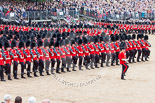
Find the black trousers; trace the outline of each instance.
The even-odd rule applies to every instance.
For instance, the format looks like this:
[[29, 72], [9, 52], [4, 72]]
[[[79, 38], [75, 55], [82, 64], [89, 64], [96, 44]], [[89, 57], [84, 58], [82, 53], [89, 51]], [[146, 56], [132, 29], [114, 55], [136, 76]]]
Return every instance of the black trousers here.
[[88, 55], [87, 54], [84, 58], [85, 65], [88, 65], [90, 62], [90, 56]]
[[92, 68], [95, 61], [95, 55], [94, 54], [90, 54], [91, 63], [90, 61], [91, 68]]
[[44, 61], [43, 60], [39, 60], [39, 71], [40, 75], [42, 75], [44, 67]]
[[72, 58], [73, 64], [77, 64], [78, 57], [77, 56], [73, 56]]
[[31, 67], [31, 62], [27, 61], [26, 62], [27, 66], [28, 65], [27, 70], [27, 74], [29, 77], [30, 73]]
[[56, 63], [55, 59], [51, 59], [51, 73], [55, 72], [54, 71], [55, 61]]
[[111, 65], [113, 65], [114, 61], [115, 61], [116, 55], [115, 53], [111, 53], [112, 58], [111, 61]]
[[4, 79], [3, 70], [4, 66], [2, 65], [0, 65], [0, 77], [2, 81]]
[[146, 50], [147, 52], [146, 48], [142, 48], [142, 62], [146, 56]]
[[39, 63], [37, 60], [34, 60], [33, 63], [33, 69], [34, 73], [36, 73], [38, 69]]
[[142, 51], [141, 49], [138, 49], [137, 61], [138, 63], [139, 61]]
[[146, 49], [146, 57], [147, 59], [150, 55], [150, 52], [152, 52], [148, 49], [147, 51]]
[[110, 53], [108, 53], [106, 54], [107, 58], [106, 66], [108, 66], [108, 65], [110, 58]]
[[11, 77], [11, 65], [10, 64], [6, 64], [6, 68], [8, 77], [9, 80]]
[[70, 68], [72, 62], [72, 58], [70, 56], [66, 56], [66, 60], [67, 68]]
[[65, 68], [66, 68], [66, 58], [61, 58], [62, 62], [62, 66], [60, 67]]
[[25, 75], [24, 74], [25, 65], [24, 62], [20, 62], [21, 66], [21, 76]]
[[50, 62], [49, 60], [45, 60], [45, 69], [47, 73], [49, 72], [49, 68]]
[[119, 52], [116, 52], [116, 65], [120, 64], [119, 63], [119, 56], [118, 58]]
[[123, 65], [122, 63], [122, 70], [121, 79], [124, 79], [124, 75], [127, 71], [129, 67], [127, 64], [128, 63], [124, 63]]
[[134, 58], [136, 57], [137, 51], [135, 48], [133, 51], [133, 56], [132, 61], [135, 62], [135, 59]]
[[129, 53], [130, 51], [129, 62], [130, 64], [132, 59], [133, 61], [134, 56], [134, 50], [130, 50]]
[[105, 63], [106, 57], [106, 53], [102, 52], [104, 53], [101, 53], [101, 63]]
[[83, 57], [81, 56], [79, 56], [79, 66], [82, 66]]
[[13, 73], [15, 79], [17, 76], [17, 70], [18, 62], [16, 61], [14, 61], [13, 68]]
[[60, 63], [61, 63], [59, 59], [57, 59], [57, 63], [56, 72], [58, 73], [60, 69]]
[[99, 55], [97, 54], [95, 54], [95, 67], [97, 67], [97, 65], [99, 62]]

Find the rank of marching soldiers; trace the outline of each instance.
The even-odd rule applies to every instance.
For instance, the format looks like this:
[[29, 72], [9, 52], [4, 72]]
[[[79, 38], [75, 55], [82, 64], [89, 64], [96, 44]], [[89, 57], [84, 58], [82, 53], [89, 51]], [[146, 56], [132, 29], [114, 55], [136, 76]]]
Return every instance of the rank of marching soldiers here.
[[75, 87], [76, 88], [81, 87], [85, 87], [93, 84], [100, 80], [102, 76], [101, 75], [97, 75], [97, 76], [93, 78], [88, 80], [88, 81], [78, 83], [74, 82], [70, 82], [59, 77], [61, 76], [54, 74], [53, 76], [55, 80], [64, 85], [71, 87]]

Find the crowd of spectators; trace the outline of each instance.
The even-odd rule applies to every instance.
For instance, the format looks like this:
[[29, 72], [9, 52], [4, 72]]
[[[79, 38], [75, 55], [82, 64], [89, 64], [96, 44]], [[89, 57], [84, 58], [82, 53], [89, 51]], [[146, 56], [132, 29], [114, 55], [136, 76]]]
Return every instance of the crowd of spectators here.
[[121, 19], [121, 16], [126, 17], [134, 18], [136, 16], [143, 18], [155, 18], [155, 0], [50, 0], [52, 1], [42, 2], [27, 2], [23, 1], [21, 2], [11, 1], [13, 2], [5, 1], [1, 1], [0, 4], [0, 12], [2, 12], [7, 15], [7, 14], [11, 12], [15, 12], [18, 17], [23, 18], [26, 16], [26, 11], [40, 11], [44, 10], [54, 12], [63, 12], [64, 15], [68, 15], [70, 10], [74, 10], [76, 11], [75, 13], [79, 12], [80, 13], [84, 15], [91, 16], [98, 15], [95, 17], [103, 16], [105, 20], [108, 16], [109, 17], [117, 18], [117, 16], [121, 15], [120, 17]]
[[[1, 103], [12, 103], [13, 99], [12, 101], [12, 98], [10, 94], [6, 94], [5, 96], [4, 94], [4, 101]], [[35, 97], [32, 96], [28, 98], [28, 103], [36, 103], [37, 101]], [[22, 101], [22, 97], [18, 96], [17, 96], [14, 101], [13, 103], [24, 103]], [[50, 103], [50, 100], [49, 99], [45, 99], [41, 102], [44, 103]]]

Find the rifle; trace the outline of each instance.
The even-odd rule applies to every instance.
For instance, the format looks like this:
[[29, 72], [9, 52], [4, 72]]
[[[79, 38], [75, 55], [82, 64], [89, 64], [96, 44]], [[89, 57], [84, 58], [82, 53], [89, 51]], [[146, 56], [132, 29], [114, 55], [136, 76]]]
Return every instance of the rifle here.
[[74, 53], [72, 49], [71, 48], [70, 46], [69, 49], [72, 53]]
[[151, 46], [151, 45], [148, 41], [144, 40], [144, 42], [146, 42], [149, 46], [150, 48]]
[[34, 53], [33, 55], [32, 49], [30, 49], [30, 53], [34, 59]]
[[53, 49], [57, 56], [57, 54], [56, 49], [54, 47]]
[[43, 49], [45, 48], [41, 48], [44, 54], [47, 56], [47, 54], [45, 50]]
[[113, 43], [114, 46], [117, 50], [117, 45], [116, 47], [115, 43]]
[[21, 57], [21, 53], [17, 50], [19, 49], [16, 49], [16, 53]]
[[79, 49], [75, 46], [74, 45], [75, 50], [79, 52], [80, 53]]
[[14, 55], [11, 50], [9, 50], [9, 54], [14, 58]]
[[54, 55], [50, 50], [49, 48], [48, 50], [52, 57]]
[[24, 48], [23, 52], [26, 56], [27, 58], [27, 52], [26, 54], [25, 50]]
[[40, 55], [36, 47], [35, 50], [38, 57], [40, 57]]
[[111, 51], [112, 49], [109, 43], [108, 42], [108, 46]]
[[6, 61], [6, 56], [3, 49], [2, 50], [2, 55]]

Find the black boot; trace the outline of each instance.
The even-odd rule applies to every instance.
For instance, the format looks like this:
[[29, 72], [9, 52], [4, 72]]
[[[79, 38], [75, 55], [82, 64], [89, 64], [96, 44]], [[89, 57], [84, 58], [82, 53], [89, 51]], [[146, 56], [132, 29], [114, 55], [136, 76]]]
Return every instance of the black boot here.
[[75, 69], [75, 64], [73, 64], [73, 71], [77, 71]]
[[85, 66], [87, 70], [91, 70], [88, 68], [88, 64], [86, 62]]
[[68, 69], [70, 68], [67, 68], [67, 72], [72, 72]]
[[10, 75], [8, 75], [8, 80], [12, 80]]
[[26, 79], [23, 74], [22, 76], [21, 74], [21, 78]]
[[51, 74], [56, 74], [54, 72], [54, 68], [52, 66], [51, 70]]
[[29, 78], [32, 78], [32, 75], [31, 77], [30, 72], [28, 72], [27, 75]]
[[59, 70], [59, 68], [57, 68], [56, 71], [56, 73], [60, 73]]
[[79, 67], [79, 70], [83, 70], [81, 64]]
[[65, 73], [63, 66], [61, 69], [61, 72]]
[[35, 71], [34, 73], [34, 77], [39, 77], [36, 73]]
[[48, 71], [46, 72], [48, 76], [49, 75], [50, 75]]
[[90, 65], [92, 70], [93, 69], [94, 69], [92, 61]]

